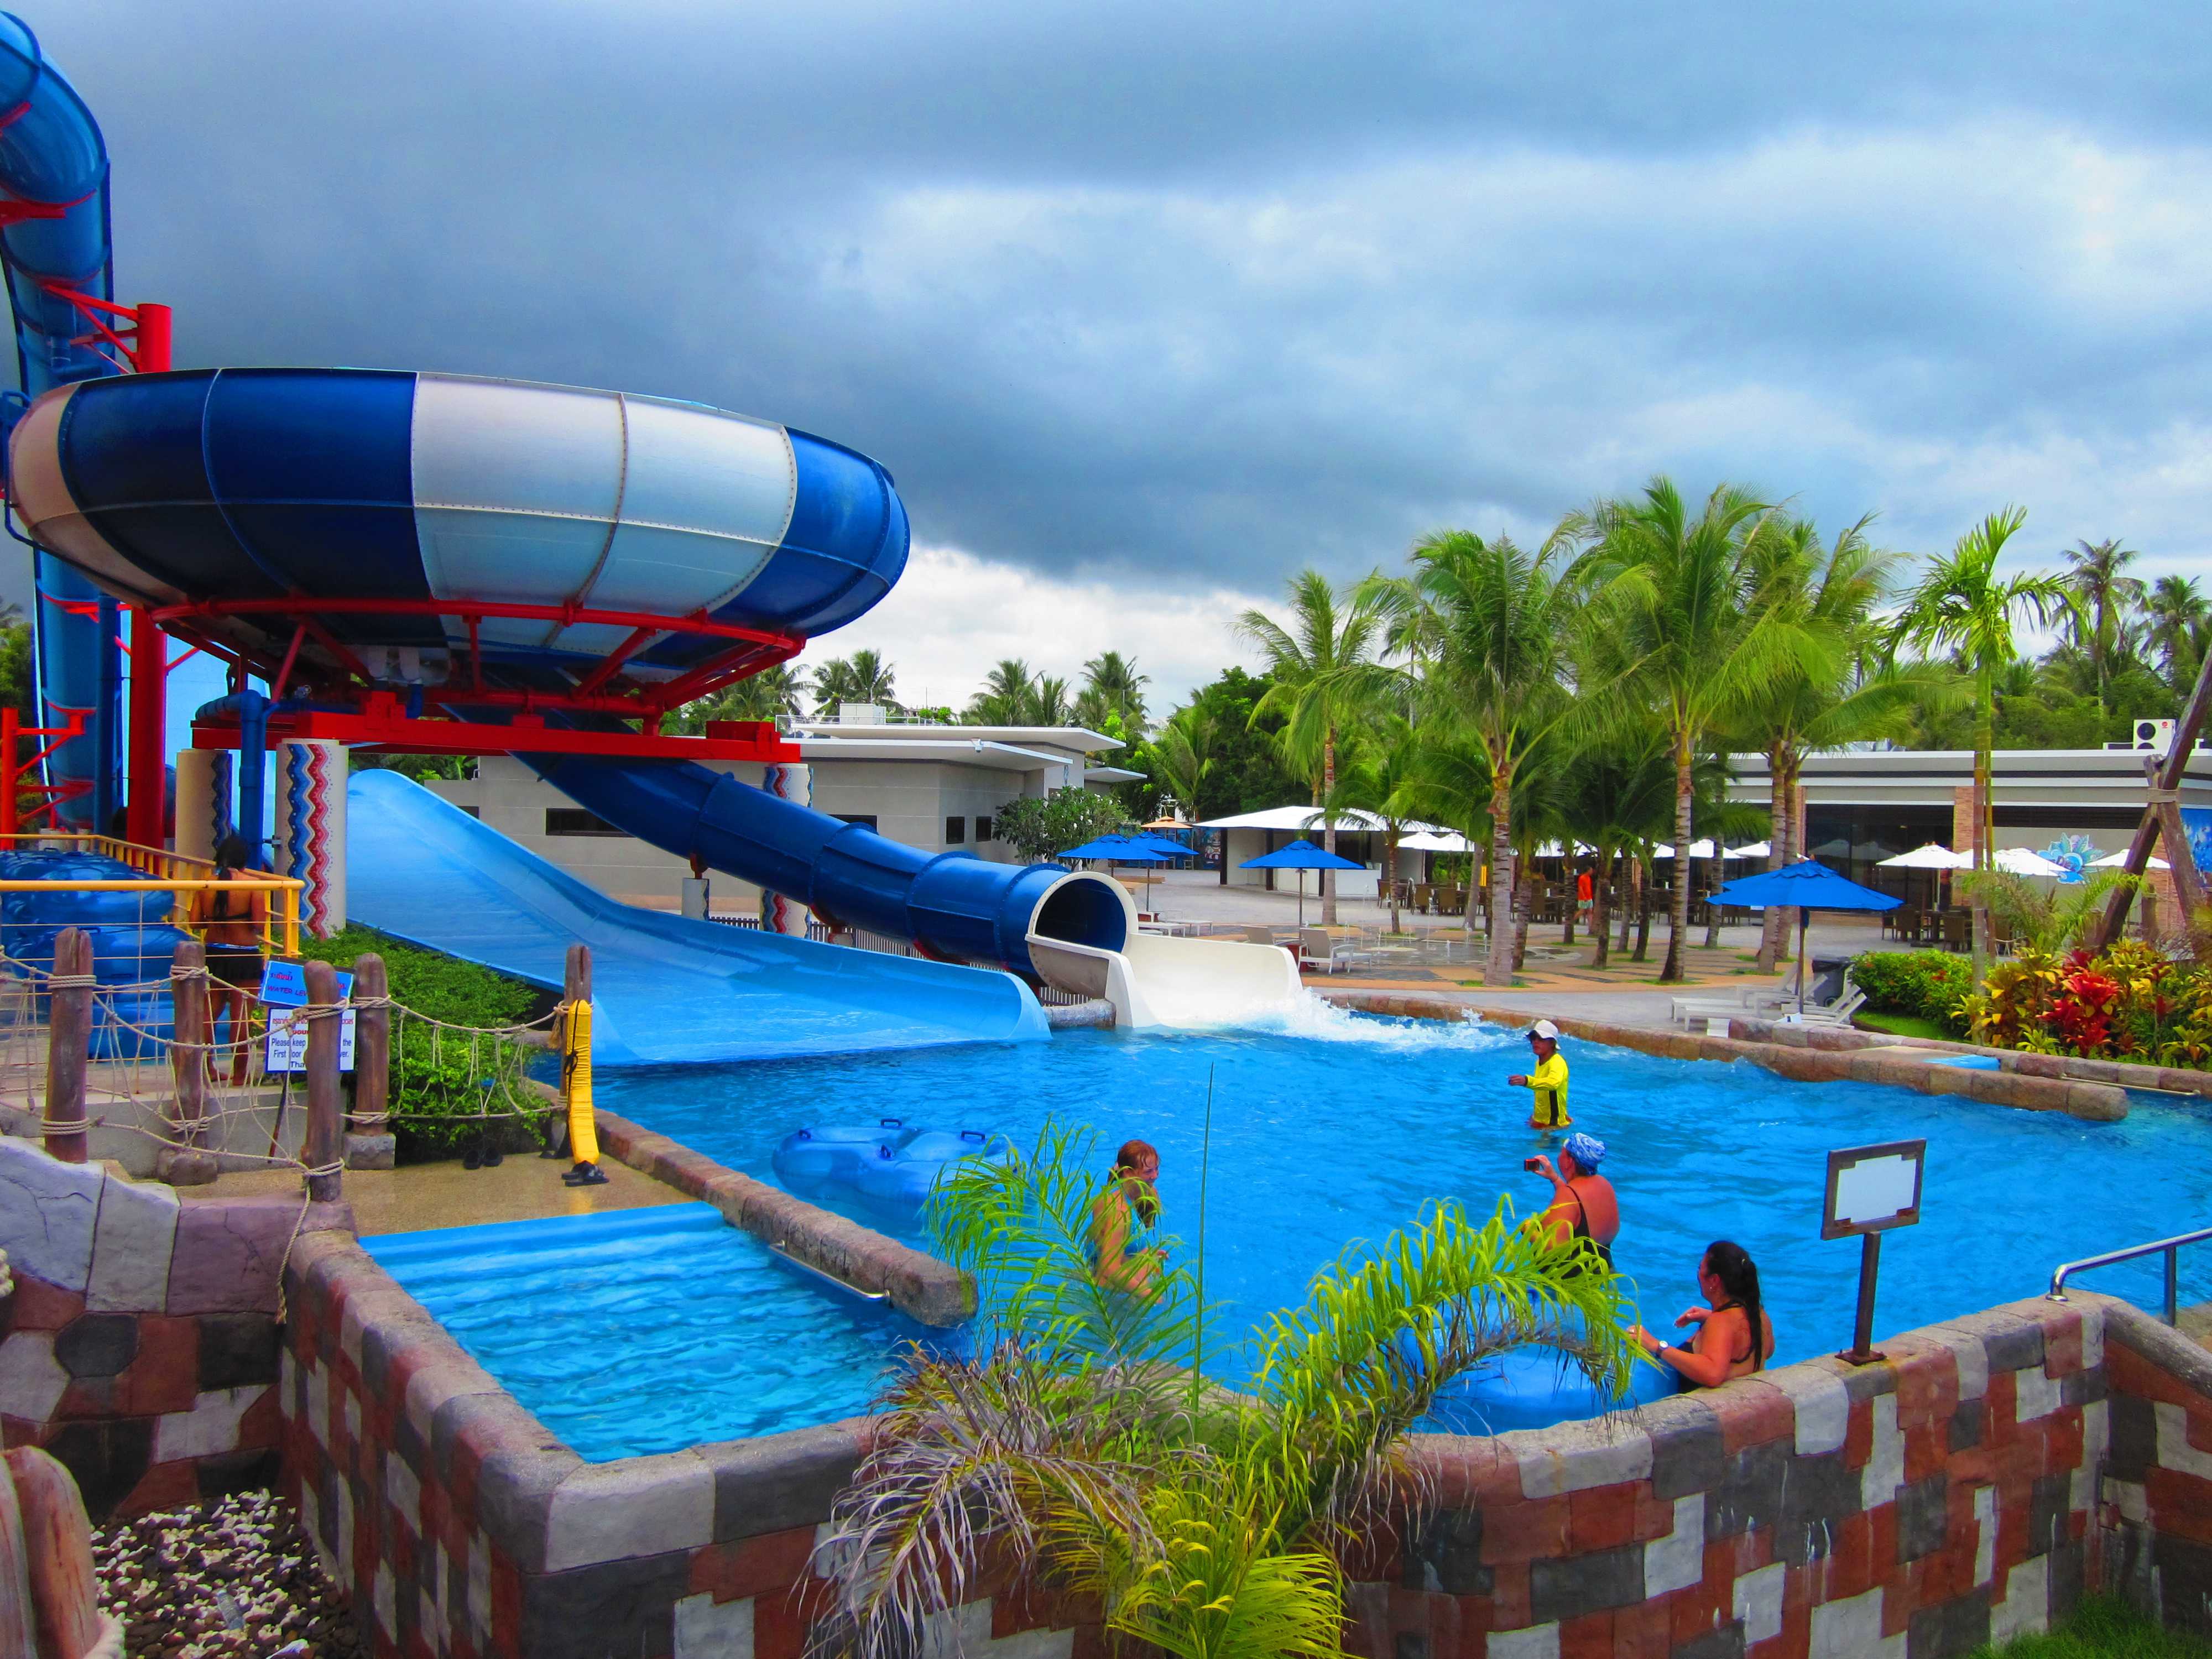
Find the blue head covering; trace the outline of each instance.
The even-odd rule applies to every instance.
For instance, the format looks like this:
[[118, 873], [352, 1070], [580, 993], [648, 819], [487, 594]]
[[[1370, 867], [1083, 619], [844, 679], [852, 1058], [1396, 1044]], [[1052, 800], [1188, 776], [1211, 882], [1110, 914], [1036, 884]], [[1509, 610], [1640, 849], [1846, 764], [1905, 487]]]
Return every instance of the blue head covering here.
[[1563, 1148], [1564, 1152], [1572, 1156], [1579, 1166], [1587, 1170], [1594, 1171], [1605, 1158], [1607, 1150], [1604, 1143], [1585, 1132], [1577, 1131], [1567, 1137]]

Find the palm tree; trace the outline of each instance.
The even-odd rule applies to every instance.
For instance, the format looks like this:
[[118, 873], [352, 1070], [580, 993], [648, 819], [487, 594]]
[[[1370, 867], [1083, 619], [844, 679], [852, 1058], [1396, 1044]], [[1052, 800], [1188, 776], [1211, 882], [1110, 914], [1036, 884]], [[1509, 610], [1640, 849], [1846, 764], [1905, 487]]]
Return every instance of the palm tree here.
[[1026, 724], [1033, 699], [1033, 675], [1024, 660], [1009, 659], [998, 662], [987, 677], [983, 689], [969, 700], [963, 717], [966, 724], [1016, 726]]
[[829, 659], [815, 670], [811, 684], [818, 716], [833, 717], [839, 715], [845, 702], [872, 705], [896, 712], [895, 670], [873, 649], [860, 649], [848, 658]]
[[1395, 878], [1400, 838], [1417, 822], [1421, 733], [1412, 723], [1395, 713], [1384, 712], [1368, 728], [1357, 733], [1348, 762], [1339, 768], [1335, 787], [1323, 804], [1328, 810], [1360, 812], [1380, 823], [1384, 840], [1382, 880], [1394, 935], [1402, 931]]
[[1203, 711], [1194, 705], [1174, 711], [1152, 741], [1150, 759], [1157, 779], [1184, 813], [1194, 820], [1202, 816], [1201, 797], [1206, 781], [1215, 765], [1213, 725]]
[[[1766, 755], [1770, 783], [1769, 869], [1796, 860], [1797, 802], [1803, 762], [1808, 753], [1872, 738], [1903, 734], [1915, 710], [1939, 694], [1940, 672], [1920, 665], [1899, 668], [1881, 658], [1875, 615], [1887, 600], [1900, 556], [1873, 546], [1865, 534], [1870, 514], [1840, 532], [1826, 550], [1808, 520], [1773, 523], [1751, 543], [1755, 582], [1778, 612], [1792, 617], [1829, 647], [1819, 660], [1823, 672], [1793, 672], [1755, 702], [1737, 736]], [[1787, 939], [1787, 915], [1778, 908], [1766, 915], [1758, 967], [1771, 973]]]
[[1040, 726], [1058, 726], [1065, 725], [1070, 717], [1068, 683], [1064, 678], [1039, 675], [1031, 684], [1022, 724]]
[[[1597, 543], [1578, 564], [1577, 573], [1591, 589], [1589, 620], [1599, 639], [1599, 659], [1633, 662], [1636, 692], [1659, 712], [1668, 735], [1675, 771], [1674, 845], [1685, 852], [1692, 841], [1694, 764], [1711, 737], [1793, 675], [1828, 673], [1826, 647], [1799, 620], [1769, 607], [1745, 545], [1769, 508], [1747, 490], [1725, 483], [1716, 488], [1694, 519], [1670, 480], [1656, 477], [1637, 500], [1601, 503], [1591, 524]], [[1690, 895], [1685, 868], [1678, 867], [1671, 894], [1669, 939], [1661, 982], [1681, 980]]]
[[1422, 678], [1430, 720], [1445, 723], [1477, 750], [1488, 775], [1491, 884], [1486, 985], [1510, 986], [1513, 969], [1510, 914], [1516, 888], [1511, 807], [1520, 768], [1530, 752], [1574, 708], [1562, 684], [1573, 617], [1573, 595], [1554, 578], [1554, 544], [1531, 556], [1503, 535], [1487, 540], [1462, 530], [1425, 537], [1411, 551], [1412, 574], [1399, 577], [1372, 576], [1361, 588], [1367, 601], [1389, 619], [1388, 647], [1427, 666]]
[[1085, 1141], [1048, 1129], [1031, 1156], [994, 1169], [970, 1160], [948, 1178], [929, 1212], [941, 1255], [970, 1275], [980, 1302], [970, 1359], [913, 1347], [817, 1547], [814, 1564], [833, 1589], [826, 1649], [878, 1659], [924, 1651], [930, 1631], [1000, 1568], [1048, 1590], [1095, 1598], [1110, 1634], [1186, 1659], [1340, 1659], [1351, 1551], [1420, 1487], [1409, 1468], [1407, 1437], [1455, 1379], [1507, 1348], [1534, 1343], [1553, 1348], [1614, 1399], [1641, 1356], [1622, 1330], [1634, 1311], [1619, 1280], [1583, 1244], [1513, 1224], [1507, 1203], [1479, 1224], [1450, 1202], [1436, 1206], [1364, 1260], [1346, 1259], [1317, 1276], [1305, 1306], [1267, 1317], [1251, 1335], [1252, 1370], [1239, 1393], [1207, 1385], [1202, 1363], [1218, 1351], [1203, 1293], [1204, 1256], [1182, 1266], [1177, 1246], [1141, 1290], [1102, 1285], [1087, 1250], [1091, 1208], [1104, 1194]]
[[[1668, 734], [1650, 710], [1630, 703], [1617, 709], [1612, 721], [1589, 728], [1564, 768], [1571, 787], [1563, 814], [1572, 833], [1595, 850], [1595, 905], [1591, 921], [1594, 950], [1589, 966], [1607, 967], [1610, 951], [1611, 897], [1608, 883], [1617, 856], [1621, 860], [1624, 890], [1641, 873], [1640, 855], [1664, 835], [1672, 816], [1674, 778]], [[1631, 908], [1624, 905], [1623, 921], [1630, 920]]]
[[2143, 603], [2148, 590], [2143, 580], [2123, 574], [2137, 556], [2112, 538], [2093, 544], [2082, 539], [2064, 555], [2071, 568], [2077, 607], [2069, 620], [2072, 641], [2088, 655], [2094, 673], [2094, 693], [2100, 706], [2109, 711], [2106, 692], [2116, 659], [2124, 653], [2129, 643], [2128, 611]]
[[[2006, 544], [2025, 522], [2026, 509], [2008, 506], [1961, 537], [1950, 554], [1935, 558], [1919, 583], [1908, 593], [1891, 630], [1891, 644], [1906, 644], [1924, 653], [1956, 653], [1974, 678], [1977, 696], [1974, 739], [1975, 868], [1987, 870], [1993, 853], [1994, 825], [1991, 775], [1996, 678], [2017, 658], [2014, 628], [2021, 618], [2045, 627], [2058, 617], [2080, 624], [2081, 610], [2064, 577], [2023, 573], [2004, 579], [1995, 569]], [[1978, 988], [1984, 976], [1990, 945], [1990, 912], [1986, 902], [1973, 905], [1974, 982]]]
[[[1277, 744], [1286, 762], [1309, 775], [1314, 805], [1322, 805], [1335, 787], [1338, 744], [1343, 730], [1376, 701], [1392, 677], [1372, 659], [1380, 621], [1372, 607], [1355, 597], [1340, 609], [1339, 598], [1319, 572], [1308, 568], [1289, 585], [1292, 616], [1285, 627], [1255, 609], [1243, 613], [1236, 631], [1258, 646], [1267, 659], [1270, 686], [1253, 708], [1252, 723], [1276, 714], [1285, 719]], [[1335, 923], [1336, 914], [1334, 872], [1322, 872], [1322, 907], [1323, 926]], [[1323, 817], [1324, 848], [1334, 854], [1336, 842], [1334, 818]]]
[[2171, 574], [2158, 578], [2145, 605], [2149, 623], [2146, 642], [2161, 653], [2164, 674], [2171, 688], [2182, 692], [2192, 684], [2203, 656], [2208, 629], [2208, 605], [2194, 579]]
[[798, 672], [787, 665], [776, 665], [674, 711], [667, 729], [678, 733], [695, 735], [703, 732], [708, 721], [744, 720], [775, 720], [800, 715], [805, 687]]
[[1084, 664], [1085, 696], [1093, 694], [1120, 714], [1125, 733], [1132, 741], [1146, 735], [1146, 711], [1143, 690], [1150, 678], [1137, 672], [1134, 658], [1124, 658], [1118, 651], [1108, 650]]

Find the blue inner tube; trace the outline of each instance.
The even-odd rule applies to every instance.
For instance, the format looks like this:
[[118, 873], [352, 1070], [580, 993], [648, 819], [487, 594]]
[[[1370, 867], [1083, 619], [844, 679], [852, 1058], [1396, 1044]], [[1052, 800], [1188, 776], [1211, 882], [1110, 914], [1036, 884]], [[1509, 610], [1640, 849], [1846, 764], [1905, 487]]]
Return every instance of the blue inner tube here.
[[785, 1138], [771, 1160], [778, 1177], [795, 1190], [842, 1187], [884, 1208], [910, 1214], [920, 1210], [944, 1170], [968, 1158], [1003, 1164], [1014, 1156], [1012, 1145], [1005, 1135], [981, 1130], [947, 1131], [907, 1125], [888, 1117], [875, 1126], [811, 1126]]

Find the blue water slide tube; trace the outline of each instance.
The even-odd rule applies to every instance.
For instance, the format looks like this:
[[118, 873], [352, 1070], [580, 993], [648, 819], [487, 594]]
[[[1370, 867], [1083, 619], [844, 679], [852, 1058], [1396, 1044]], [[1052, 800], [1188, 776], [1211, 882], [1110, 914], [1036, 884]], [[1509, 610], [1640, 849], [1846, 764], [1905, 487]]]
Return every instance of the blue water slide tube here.
[[[21, 216], [0, 228], [0, 248], [14, 319], [21, 386], [32, 398], [58, 386], [122, 374], [112, 347], [94, 340], [81, 313], [46, 285], [55, 283], [100, 301], [113, 301], [106, 152], [99, 127], [74, 88], [46, 60], [32, 30], [15, 15], [0, 12], [0, 209], [48, 210], [48, 216]], [[40, 550], [33, 554], [36, 593], [32, 619], [42, 724], [58, 726], [76, 714], [87, 718], [87, 736], [64, 744], [46, 763], [49, 781], [85, 787], [57, 810], [62, 821], [81, 828], [93, 824], [95, 799], [112, 804], [119, 770], [122, 728], [117, 702], [112, 605], [103, 617], [100, 589], [67, 563]]]
[[1021, 973], [1036, 974], [1025, 939], [1030, 933], [1117, 951], [1126, 944], [1133, 912], [1122, 889], [1099, 877], [1048, 866], [994, 865], [967, 854], [923, 852], [690, 763], [623, 763], [525, 753], [517, 757], [579, 804], [641, 840], [802, 902], [830, 920], [916, 943], [947, 959], [1001, 963]]

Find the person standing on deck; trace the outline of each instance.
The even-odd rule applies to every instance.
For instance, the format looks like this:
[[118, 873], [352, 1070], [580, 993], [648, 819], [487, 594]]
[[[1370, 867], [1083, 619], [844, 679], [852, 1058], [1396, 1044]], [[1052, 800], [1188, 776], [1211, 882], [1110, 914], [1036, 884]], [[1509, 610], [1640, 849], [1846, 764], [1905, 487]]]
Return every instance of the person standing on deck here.
[[1569, 1069], [1559, 1049], [1559, 1028], [1548, 1019], [1537, 1021], [1527, 1035], [1537, 1063], [1529, 1073], [1509, 1076], [1509, 1086], [1527, 1087], [1533, 1092], [1529, 1127], [1543, 1129], [1565, 1128], [1572, 1126], [1568, 1112]]

